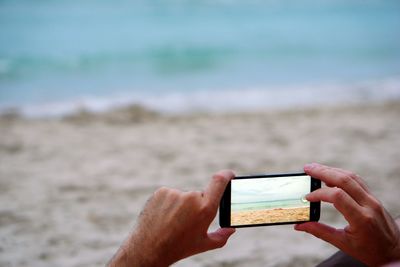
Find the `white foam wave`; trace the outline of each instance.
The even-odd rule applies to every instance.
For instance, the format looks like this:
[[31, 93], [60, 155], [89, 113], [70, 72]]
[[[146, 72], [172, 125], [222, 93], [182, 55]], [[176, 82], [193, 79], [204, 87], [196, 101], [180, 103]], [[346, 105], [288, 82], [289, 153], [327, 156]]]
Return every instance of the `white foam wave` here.
[[[175, 91], [161, 94], [140, 94], [120, 95], [109, 98], [87, 97], [81, 97], [72, 101], [63, 101], [16, 107], [25, 117], [50, 117], [66, 115], [81, 110], [86, 110], [94, 112], [103, 112], [117, 107], [135, 104], [140, 105], [146, 108], [164, 113], [211, 112], [226, 112], [249, 111], [283, 108], [294, 108], [307, 106], [369, 102], [400, 99], [400, 79], [396, 78], [378, 82], [367, 82], [348, 85], [332, 84], [320, 84], [297, 86], [253, 88], [238, 90], [211, 90], [211, 89], [185, 93]], [[0, 112], [4, 112], [11, 107], [1, 107]]]

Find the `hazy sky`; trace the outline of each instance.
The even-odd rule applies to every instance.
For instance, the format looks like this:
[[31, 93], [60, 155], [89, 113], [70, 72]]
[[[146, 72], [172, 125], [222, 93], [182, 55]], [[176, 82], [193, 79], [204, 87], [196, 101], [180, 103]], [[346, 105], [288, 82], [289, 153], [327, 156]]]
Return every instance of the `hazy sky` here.
[[271, 201], [289, 199], [298, 199], [310, 192], [310, 176], [293, 176], [291, 177], [268, 178], [252, 179], [242, 179], [232, 180], [231, 190], [232, 194], [231, 199], [231, 203], [243, 203], [252, 202]]

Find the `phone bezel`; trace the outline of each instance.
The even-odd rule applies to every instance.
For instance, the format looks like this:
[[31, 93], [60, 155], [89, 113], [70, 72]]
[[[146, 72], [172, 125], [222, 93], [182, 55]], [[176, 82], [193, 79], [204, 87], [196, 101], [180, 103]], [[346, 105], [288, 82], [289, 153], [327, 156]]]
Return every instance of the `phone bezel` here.
[[[294, 224], [303, 223], [309, 221], [293, 221], [287, 222], [269, 223], [231, 226], [230, 222], [231, 212], [231, 183], [230, 181], [225, 190], [220, 202], [219, 213], [219, 223], [221, 227], [230, 227], [234, 228], [251, 227], [263, 226], [274, 225], [279, 225]], [[261, 174], [251, 175], [237, 176], [232, 179], [243, 179], [266, 178], [286, 177], [291, 176], [302, 176], [309, 175], [305, 173], [281, 173], [277, 174]], [[320, 217], [320, 202], [310, 202], [310, 221], [318, 221]], [[311, 178], [310, 188], [310, 192], [322, 187], [321, 186], [321, 181], [310, 176]]]

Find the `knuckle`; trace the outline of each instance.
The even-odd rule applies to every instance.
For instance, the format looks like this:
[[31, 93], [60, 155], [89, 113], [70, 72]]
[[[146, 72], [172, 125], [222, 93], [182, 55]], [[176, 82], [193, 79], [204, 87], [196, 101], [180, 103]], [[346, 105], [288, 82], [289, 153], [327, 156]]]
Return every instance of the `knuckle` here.
[[177, 199], [180, 196], [181, 192], [175, 189], [168, 189], [167, 194], [169, 198]]
[[168, 188], [163, 186], [163, 187], [158, 188], [155, 192], [154, 195], [155, 197], [159, 197], [165, 195], [166, 195], [169, 190]]
[[365, 223], [369, 224], [368, 225], [373, 223], [375, 219], [374, 216], [375, 215], [370, 212], [366, 211], [364, 211], [362, 216]]
[[177, 200], [179, 197], [181, 192], [178, 190], [166, 187], [162, 186], [164, 187], [160, 187], [154, 194], [154, 197], [158, 199], [164, 199]]
[[319, 172], [321, 172], [321, 174], [326, 175], [329, 173], [330, 168], [326, 166], [322, 165], [317, 167]]
[[333, 194], [334, 201], [335, 200], [340, 201], [344, 199], [345, 197], [345, 192], [343, 190], [339, 188], [335, 188]]
[[355, 173], [351, 172], [349, 172], [348, 175], [350, 178], [355, 180], [360, 179], [360, 176]]
[[351, 179], [350, 175], [342, 175], [338, 177], [339, 181], [339, 184], [342, 186], [346, 186], [352, 183], [352, 177]]
[[220, 183], [225, 181], [225, 177], [223, 176], [221, 175], [223, 174], [216, 173], [218, 174], [214, 174], [212, 178], [214, 182], [219, 183]]
[[383, 207], [379, 200], [376, 199], [372, 197], [371, 198], [369, 202], [371, 203], [369, 205], [373, 212], [374, 211], [376, 213], [382, 214], [383, 212]]

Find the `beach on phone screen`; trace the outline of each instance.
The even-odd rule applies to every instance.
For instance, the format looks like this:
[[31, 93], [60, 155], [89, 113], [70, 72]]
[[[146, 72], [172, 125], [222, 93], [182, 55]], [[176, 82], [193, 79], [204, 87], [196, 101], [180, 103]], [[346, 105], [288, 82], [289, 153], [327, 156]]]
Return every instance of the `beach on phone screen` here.
[[307, 176], [294, 176], [292, 177], [266, 178], [246, 179], [241, 179], [233, 180], [231, 187], [232, 192], [231, 207], [231, 225], [235, 226], [242, 225], [260, 224], [271, 223], [286, 222], [307, 221], [310, 217], [310, 203], [305, 200], [305, 196], [310, 190], [311, 177]]

